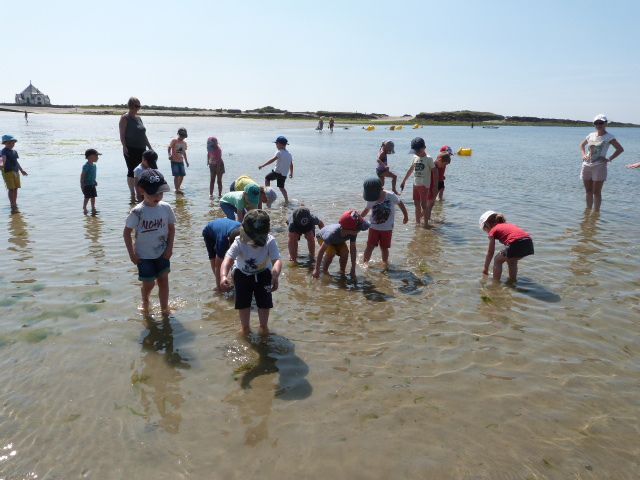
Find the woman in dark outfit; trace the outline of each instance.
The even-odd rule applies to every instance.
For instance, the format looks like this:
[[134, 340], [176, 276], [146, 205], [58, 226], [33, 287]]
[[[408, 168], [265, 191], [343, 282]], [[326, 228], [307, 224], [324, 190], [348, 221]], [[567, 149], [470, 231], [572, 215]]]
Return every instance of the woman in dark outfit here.
[[141, 107], [140, 100], [132, 96], [128, 102], [128, 113], [121, 116], [119, 124], [120, 138], [122, 144], [124, 157], [126, 162], [128, 171], [127, 176], [127, 181], [131, 195], [132, 202], [135, 202], [136, 195], [135, 190], [134, 170], [141, 162], [143, 153], [147, 148], [152, 149], [146, 135], [146, 129], [141, 119], [137, 114]]

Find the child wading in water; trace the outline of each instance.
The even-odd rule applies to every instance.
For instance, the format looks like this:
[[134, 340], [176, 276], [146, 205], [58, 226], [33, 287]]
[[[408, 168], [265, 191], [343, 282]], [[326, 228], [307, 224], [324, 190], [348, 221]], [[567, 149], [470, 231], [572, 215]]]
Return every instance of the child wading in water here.
[[[169, 282], [168, 278], [175, 234], [175, 215], [169, 204], [162, 201], [163, 193], [169, 191], [169, 187], [160, 172], [154, 169], [148, 169], [143, 172], [137, 184], [143, 191], [144, 201], [134, 207], [127, 218], [123, 234], [130, 260], [138, 267], [139, 279], [142, 283], [141, 290], [143, 311], [148, 312], [150, 294], [156, 283], [158, 284], [160, 305], [164, 315], [170, 314], [168, 301], [169, 295]], [[131, 232], [135, 230], [135, 246], [132, 241]]]
[[451, 162], [451, 158], [454, 154], [450, 146], [445, 145], [441, 147], [438, 155], [435, 162], [438, 174], [437, 197], [439, 201], [443, 201], [444, 192], [445, 186], [445, 172], [447, 167]]
[[426, 145], [424, 139], [417, 137], [412, 140], [410, 153], [413, 153], [413, 161], [406, 174], [401, 184], [401, 190], [404, 190], [406, 182], [411, 174], [414, 174], [413, 198], [415, 206], [416, 225], [423, 221], [424, 226], [427, 227], [430, 219], [434, 201], [437, 191], [437, 181], [438, 177], [433, 159], [426, 152]]
[[143, 172], [148, 169], [157, 169], [157, 161], [158, 157], [157, 153], [153, 150], [146, 150], [142, 155], [142, 159], [140, 164], [135, 168], [133, 172], [134, 176], [136, 193], [136, 198], [138, 202], [142, 202], [144, 200], [143, 191], [137, 184]]
[[210, 194], [210, 199], [213, 199], [214, 188], [217, 180], [218, 190], [218, 198], [222, 197], [222, 192], [223, 188], [222, 183], [222, 177], [225, 172], [225, 168], [222, 156], [222, 150], [216, 137], [209, 137], [207, 141], [207, 152], [208, 164], [210, 172], [210, 184], [209, 188]]
[[373, 251], [379, 244], [381, 252], [383, 267], [387, 269], [395, 216], [395, 206], [397, 205], [403, 213], [403, 222], [405, 225], [408, 221], [408, 213], [404, 203], [400, 200], [396, 194], [383, 190], [382, 182], [376, 177], [365, 180], [363, 187], [364, 190], [363, 197], [367, 203], [365, 209], [360, 213], [363, 218], [371, 211], [371, 218], [367, 244], [363, 257], [363, 263], [367, 266]]
[[287, 175], [287, 173], [292, 180], [294, 171], [292, 154], [286, 149], [289, 141], [283, 136], [279, 136], [274, 143], [276, 144], [277, 150], [274, 156], [264, 164], [259, 166], [259, 170], [276, 161], [276, 167], [265, 178], [265, 186], [270, 186], [270, 181], [275, 180], [277, 181], [277, 186], [283, 195], [285, 203], [288, 203], [288, 195], [285, 186]]
[[171, 170], [174, 177], [175, 194], [181, 194], [185, 193], [181, 190], [181, 186], [186, 175], [185, 164], [188, 168], [189, 164], [187, 157], [187, 144], [185, 140], [188, 136], [187, 132], [185, 128], [180, 128], [178, 131], [178, 138], [172, 140], [168, 148], [168, 152], [171, 163]]
[[311, 261], [315, 261], [315, 225], [319, 226], [320, 229], [324, 228], [324, 223], [311, 213], [309, 209], [305, 207], [299, 207], [293, 211], [287, 221], [288, 225], [289, 238], [288, 243], [289, 257], [289, 261], [296, 262], [298, 255], [298, 243], [303, 236], [306, 238], [308, 247], [309, 255]]
[[489, 243], [484, 265], [483, 274], [488, 276], [488, 269], [495, 251], [495, 240], [498, 240], [507, 247], [498, 253], [494, 258], [493, 275], [493, 279], [499, 281], [501, 277], [503, 263], [507, 262], [509, 273], [509, 281], [515, 283], [517, 279], [518, 264], [518, 260], [526, 256], [534, 254], [533, 242], [529, 234], [515, 225], [506, 222], [504, 215], [493, 211], [488, 211], [483, 213], [479, 220], [479, 225], [482, 230], [488, 233], [489, 239]]
[[83, 212], [85, 215], [88, 213], [87, 206], [90, 200], [91, 204], [92, 213], [94, 216], [97, 212], [95, 206], [95, 198], [97, 197], [97, 193], [96, 189], [97, 185], [96, 177], [97, 173], [97, 168], [95, 164], [98, 160], [98, 156], [102, 154], [93, 149], [89, 149], [85, 151], [85, 157], [87, 161], [83, 166], [80, 178], [81, 189], [84, 195], [83, 208]]
[[18, 190], [21, 186], [20, 178], [20, 174], [27, 176], [27, 172], [23, 170], [18, 161], [19, 155], [14, 149], [17, 139], [11, 135], [2, 135], [2, 142], [4, 147], [0, 153], [0, 167], [5, 184], [8, 191], [8, 196], [12, 213], [18, 212], [17, 201]]
[[212, 270], [214, 274], [216, 285], [216, 291], [221, 291], [221, 286], [220, 273], [223, 260], [231, 244], [239, 234], [241, 223], [230, 219], [225, 218], [214, 220], [208, 223], [203, 230], [202, 233], [207, 250]]
[[277, 244], [275, 238], [269, 234], [270, 228], [270, 219], [268, 213], [263, 210], [251, 210], [244, 218], [239, 234], [226, 253], [221, 268], [221, 285], [224, 290], [231, 290], [229, 275], [231, 268], [234, 264], [233, 283], [235, 287], [235, 307], [238, 311], [242, 327], [242, 332], [245, 336], [250, 333], [250, 313], [252, 300], [255, 296], [258, 313], [261, 335], [269, 334], [268, 325], [270, 308], [273, 308], [272, 293], [278, 289], [282, 264]]
[[394, 194], [399, 195], [399, 194], [396, 188], [397, 175], [391, 172], [388, 166], [388, 162], [387, 155], [395, 153], [393, 141], [386, 141], [382, 143], [377, 159], [376, 173], [380, 179], [383, 186], [384, 185], [385, 178], [392, 178], [392, 190]]

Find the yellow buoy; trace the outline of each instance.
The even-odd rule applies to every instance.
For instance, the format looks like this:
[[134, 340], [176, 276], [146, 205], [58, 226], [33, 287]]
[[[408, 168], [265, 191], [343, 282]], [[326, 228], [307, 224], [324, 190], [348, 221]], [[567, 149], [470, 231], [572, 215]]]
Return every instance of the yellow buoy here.
[[365, 130], [370, 131], [371, 131], [375, 130], [375, 126], [373, 125], [368, 125], [365, 129]]
[[402, 130], [403, 128], [403, 126], [401, 125], [397, 125], [395, 128], [395, 130]]
[[472, 149], [470, 148], [460, 148], [457, 153], [460, 156], [471, 156], [472, 154]]
[[413, 127], [413, 129], [417, 129], [422, 128], [422, 125], [418, 124], [414, 124]]

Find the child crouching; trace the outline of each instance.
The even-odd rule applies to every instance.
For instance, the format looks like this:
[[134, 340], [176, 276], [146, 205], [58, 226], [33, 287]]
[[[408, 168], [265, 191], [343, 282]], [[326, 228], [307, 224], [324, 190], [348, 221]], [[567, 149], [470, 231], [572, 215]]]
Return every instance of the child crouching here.
[[255, 297], [258, 313], [261, 334], [266, 336], [269, 332], [268, 328], [269, 312], [273, 307], [272, 292], [277, 290], [282, 266], [280, 255], [275, 238], [269, 234], [270, 228], [270, 219], [268, 213], [263, 210], [251, 210], [244, 217], [240, 233], [226, 253], [221, 269], [221, 282], [223, 290], [230, 290], [232, 285], [228, 275], [234, 265], [233, 282], [235, 289], [235, 307], [238, 311], [242, 327], [242, 332], [245, 336], [250, 333], [250, 311], [252, 299]]

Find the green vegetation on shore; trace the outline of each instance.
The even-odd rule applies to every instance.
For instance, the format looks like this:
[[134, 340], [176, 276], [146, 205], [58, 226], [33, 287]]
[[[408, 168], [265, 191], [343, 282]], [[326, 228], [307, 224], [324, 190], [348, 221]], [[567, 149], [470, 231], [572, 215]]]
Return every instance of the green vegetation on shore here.
[[[330, 111], [302, 112], [292, 112], [270, 106], [247, 110], [228, 108], [206, 109], [202, 108], [143, 105], [143, 115], [150, 116], [202, 117], [206, 116], [257, 119], [306, 120], [317, 120], [323, 116], [326, 120], [330, 117], [343, 124], [404, 125], [438, 125], [490, 127], [507, 126], [592, 126], [592, 121], [533, 117], [529, 116], [505, 116], [489, 112], [480, 112], [467, 110], [443, 112], [422, 112], [414, 116], [406, 114], [401, 117], [391, 117], [386, 114]], [[53, 105], [45, 107], [33, 106], [26, 107], [31, 112], [106, 115], [120, 115], [128, 109], [125, 104], [112, 105]], [[0, 104], [0, 111], [23, 112], [25, 106], [10, 104]], [[609, 126], [616, 127], [640, 127], [640, 125], [613, 121]]]

